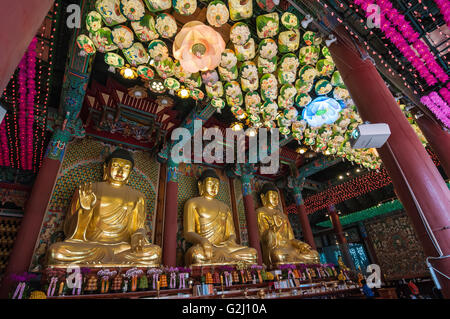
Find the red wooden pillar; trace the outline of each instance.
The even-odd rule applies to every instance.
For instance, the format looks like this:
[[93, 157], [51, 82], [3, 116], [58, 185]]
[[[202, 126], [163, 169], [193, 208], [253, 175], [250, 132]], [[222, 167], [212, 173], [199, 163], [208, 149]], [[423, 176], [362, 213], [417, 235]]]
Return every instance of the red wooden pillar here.
[[351, 268], [355, 269], [353, 261], [349, 252], [348, 246], [342, 226], [340, 222], [339, 216], [334, 206], [330, 206], [328, 209], [329, 215], [330, 213], [330, 218], [336, 235], [340, 250], [341, 250], [343, 259], [346, 265]]
[[164, 233], [163, 236], [162, 255], [163, 265], [172, 267], [176, 267], [177, 240], [178, 224], [177, 220], [178, 212], [178, 169], [177, 164], [174, 163], [169, 159], [167, 170], [167, 181], [165, 199]]
[[1, 38], [2, 48], [0, 51], [0, 93], [4, 90], [32, 39], [35, 35], [55, 0], [27, 0], [26, 2], [18, 1], [0, 1], [0, 11], [2, 14], [0, 21], [0, 30], [2, 30]]
[[50, 200], [54, 185], [55, 185], [67, 143], [71, 135], [66, 131], [57, 131], [54, 135], [49, 145], [38, 173], [28, 200], [24, 209], [24, 216], [17, 234], [13, 248], [11, 252], [2, 284], [0, 288], [0, 298], [7, 298], [13, 283], [9, 280], [10, 275], [22, 273], [27, 271], [31, 263], [36, 241], [38, 237], [47, 207]]
[[[450, 192], [436, 167], [419, 140], [417, 136], [398, 106], [394, 98], [373, 64], [368, 60], [363, 60], [344, 27], [338, 26], [335, 31], [339, 38], [329, 49], [335, 63], [363, 120], [375, 123], [388, 123], [391, 133], [387, 143], [378, 151], [388, 172], [391, 177], [396, 190], [404, 189], [398, 192], [399, 198], [405, 204], [405, 209], [412, 221], [419, 239], [424, 247], [425, 255], [434, 257], [450, 255]], [[450, 258], [444, 258], [438, 261], [430, 261], [441, 273], [450, 274]], [[442, 291], [445, 298], [450, 298], [450, 280], [438, 275], [442, 286]], [[341, 39], [346, 39], [345, 45]]]
[[424, 115], [415, 120], [428, 142], [434, 152], [437, 156], [448, 178], [450, 178], [450, 134], [443, 130], [436, 122]]
[[250, 247], [257, 249], [258, 258], [257, 260], [259, 265], [263, 264], [262, 263], [262, 253], [260, 244], [259, 233], [257, 222], [257, 218], [255, 208], [254, 201], [251, 189], [251, 175], [242, 175], [243, 193], [243, 197], [246, 216], [247, 227], [249, 243]]
[[300, 188], [298, 187], [294, 187], [294, 196], [296, 203], [297, 211], [301, 225], [302, 229], [303, 236], [306, 243], [311, 246], [314, 250], [317, 250], [312, 231], [305, 206], [303, 200]]

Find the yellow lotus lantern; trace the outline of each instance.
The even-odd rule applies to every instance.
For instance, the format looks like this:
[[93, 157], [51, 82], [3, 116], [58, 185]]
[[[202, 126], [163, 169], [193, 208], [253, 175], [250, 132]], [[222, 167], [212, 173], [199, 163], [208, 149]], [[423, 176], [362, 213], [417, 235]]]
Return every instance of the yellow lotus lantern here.
[[225, 43], [221, 35], [212, 28], [198, 21], [193, 21], [185, 24], [181, 30], [176, 36], [173, 46], [173, 54], [175, 58], [180, 61], [182, 68], [188, 72], [193, 73], [200, 71], [212, 70], [218, 66], [220, 62], [222, 53], [225, 49]]

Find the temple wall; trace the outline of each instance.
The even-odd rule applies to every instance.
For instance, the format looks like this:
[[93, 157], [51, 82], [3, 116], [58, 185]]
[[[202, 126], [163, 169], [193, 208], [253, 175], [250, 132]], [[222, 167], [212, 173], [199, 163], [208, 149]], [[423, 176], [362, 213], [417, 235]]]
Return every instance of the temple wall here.
[[[72, 196], [78, 185], [87, 182], [97, 182], [102, 181], [103, 169], [103, 162], [110, 152], [115, 150], [118, 145], [107, 144], [98, 140], [90, 138], [83, 138], [85, 139], [75, 140], [68, 145], [55, 186], [52, 193], [51, 199], [46, 211], [39, 237], [37, 241], [33, 258], [30, 268], [32, 269], [38, 265], [42, 265], [48, 247], [53, 243], [64, 239], [63, 229], [64, 217], [71, 200]], [[147, 216], [147, 234], [149, 238], [153, 238], [153, 220], [155, 215], [159, 177], [160, 164], [145, 151], [135, 151], [133, 153], [135, 164], [133, 171], [130, 175], [128, 185], [140, 191], [145, 195]]]
[[425, 262], [425, 256], [421, 245], [418, 240], [412, 225], [406, 213], [402, 211], [403, 212], [392, 215], [366, 221], [365, 225], [369, 239], [372, 243], [380, 266], [386, 280], [392, 280], [410, 277], [428, 276], [429, 274]]

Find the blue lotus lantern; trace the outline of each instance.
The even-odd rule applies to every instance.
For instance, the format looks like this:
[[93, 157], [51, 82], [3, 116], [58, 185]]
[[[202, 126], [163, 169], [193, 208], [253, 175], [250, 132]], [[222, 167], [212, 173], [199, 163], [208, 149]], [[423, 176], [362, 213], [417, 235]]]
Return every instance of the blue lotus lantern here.
[[342, 109], [342, 107], [340, 103], [334, 99], [324, 96], [315, 99], [304, 108], [302, 115], [303, 119], [312, 127], [319, 127], [325, 124], [331, 124], [335, 122], [339, 118], [339, 114]]

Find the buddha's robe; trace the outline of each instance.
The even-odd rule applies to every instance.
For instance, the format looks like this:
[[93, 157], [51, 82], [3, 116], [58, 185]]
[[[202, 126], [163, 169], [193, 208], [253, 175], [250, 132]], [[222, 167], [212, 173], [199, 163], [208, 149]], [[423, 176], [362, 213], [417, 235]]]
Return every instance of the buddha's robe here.
[[[150, 243], [145, 234], [145, 201], [142, 194], [128, 186], [114, 187], [106, 182], [92, 184], [92, 189], [97, 198], [96, 206], [89, 211], [85, 211], [81, 208], [78, 190], [74, 193], [70, 207], [65, 220], [64, 230], [66, 241], [56, 243], [50, 246], [48, 254], [48, 266], [62, 266], [72, 264], [95, 266], [125, 266], [129, 265], [138, 266], [159, 266], [161, 253], [160, 247]], [[140, 240], [133, 234], [144, 234], [142, 251], [132, 251], [131, 246], [131, 241]]]
[[319, 263], [319, 257], [317, 251], [311, 249], [310, 245], [295, 239], [288, 217], [276, 208], [272, 209], [265, 207], [261, 207], [256, 210], [257, 215], [258, 225], [263, 252], [263, 260], [266, 265], [274, 265], [286, 263]]
[[216, 199], [209, 199], [202, 197], [196, 197], [188, 200], [185, 205], [184, 210], [184, 233], [193, 232], [204, 238], [208, 239], [212, 246], [212, 256], [207, 256], [204, 252], [202, 245], [198, 244], [194, 244], [186, 253], [186, 265], [211, 264], [231, 264], [239, 262], [256, 263], [257, 253], [255, 249], [239, 245], [231, 237], [235, 236], [235, 230], [232, 215], [228, 206], [222, 202]]

